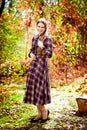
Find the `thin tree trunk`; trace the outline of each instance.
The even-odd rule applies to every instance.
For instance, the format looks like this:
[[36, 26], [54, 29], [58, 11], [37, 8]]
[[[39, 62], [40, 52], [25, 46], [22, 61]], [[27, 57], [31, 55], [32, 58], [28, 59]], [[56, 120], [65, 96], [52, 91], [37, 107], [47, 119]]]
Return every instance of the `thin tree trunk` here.
[[5, 0], [2, 0], [1, 6], [0, 9], [0, 16], [1, 16], [4, 9], [5, 4]]
[[12, 0], [10, 0], [9, 7], [9, 14], [11, 12], [12, 4]]

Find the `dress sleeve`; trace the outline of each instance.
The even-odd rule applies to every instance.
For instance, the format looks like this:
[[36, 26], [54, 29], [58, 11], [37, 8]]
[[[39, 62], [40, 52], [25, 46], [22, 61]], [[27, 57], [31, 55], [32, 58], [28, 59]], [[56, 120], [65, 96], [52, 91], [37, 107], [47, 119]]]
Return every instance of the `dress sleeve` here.
[[36, 54], [36, 46], [37, 38], [36, 40], [33, 36], [32, 41], [32, 45], [30, 51], [28, 55], [30, 58], [30, 54], [33, 53], [35, 56]]
[[44, 45], [44, 53], [46, 57], [51, 58], [52, 56], [53, 49], [52, 44], [53, 42], [51, 38], [49, 38], [45, 40]]

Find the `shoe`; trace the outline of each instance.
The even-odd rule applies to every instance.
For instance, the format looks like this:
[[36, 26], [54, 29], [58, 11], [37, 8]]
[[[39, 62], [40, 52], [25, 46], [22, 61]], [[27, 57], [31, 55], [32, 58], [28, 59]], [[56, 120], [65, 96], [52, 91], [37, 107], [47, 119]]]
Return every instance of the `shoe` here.
[[49, 121], [48, 115], [49, 117], [50, 112], [51, 111], [47, 110], [48, 114], [47, 113], [47, 118], [45, 119], [41, 119], [41, 123], [45, 123], [48, 119]]
[[43, 118], [39, 118], [37, 119], [33, 118], [29, 121], [32, 123], [35, 123], [42, 119]]

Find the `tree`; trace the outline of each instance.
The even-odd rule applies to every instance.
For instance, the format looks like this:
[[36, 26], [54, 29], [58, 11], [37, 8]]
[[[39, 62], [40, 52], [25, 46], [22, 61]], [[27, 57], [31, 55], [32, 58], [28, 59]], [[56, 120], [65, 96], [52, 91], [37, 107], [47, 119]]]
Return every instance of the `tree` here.
[[1, 1], [0, 5], [1, 3], [0, 12], [0, 16], [1, 16], [5, 6], [5, 0], [1, 0]]

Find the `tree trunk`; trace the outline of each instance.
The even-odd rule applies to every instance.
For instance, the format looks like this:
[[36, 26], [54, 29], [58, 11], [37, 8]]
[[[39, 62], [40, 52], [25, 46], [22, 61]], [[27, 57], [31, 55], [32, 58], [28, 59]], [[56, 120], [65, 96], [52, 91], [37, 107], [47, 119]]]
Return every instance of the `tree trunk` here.
[[4, 9], [5, 4], [5, 0], [2, 0], [0, 10], [0, 16], [1, 16]]
[[12, 5], [12, 0], [10, 0], [9, 7], [8, 9], [10, 14], [11, 11]]

